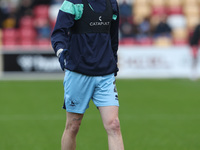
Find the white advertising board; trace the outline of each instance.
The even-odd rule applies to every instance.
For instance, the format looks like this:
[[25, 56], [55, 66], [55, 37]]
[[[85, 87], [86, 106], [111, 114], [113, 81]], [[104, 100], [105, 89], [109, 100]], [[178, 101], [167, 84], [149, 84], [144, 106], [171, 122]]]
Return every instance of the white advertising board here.
[[[121, 78], [189, 78], [194, 75], [194, 74], [198, 76], [200, 75], [200, 61], [198, 61], [198, 65], [196, 70], [192, 69], [192, 57], [190, 52], [190, 48], [186, 46], [184, 47], [168, 47], [164, 48], [160, 47], [136, 47], [122, 46], [120, 47], [119, 48], [118, 54], [119, 70], [118, 77]], [[199, 57], [200, 59], [200, 55], [199, 53]]]

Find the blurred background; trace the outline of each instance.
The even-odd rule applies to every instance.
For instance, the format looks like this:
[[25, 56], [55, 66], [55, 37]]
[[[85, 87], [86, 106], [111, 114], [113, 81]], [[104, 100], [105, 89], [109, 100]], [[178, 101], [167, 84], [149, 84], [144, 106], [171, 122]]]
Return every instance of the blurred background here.
[[[200, 13], [200, 0], [118, 0], [120, 12], [120, 36], [118, 56], [119, 56], [119, 70], [117, 84], [120, 102], [120, 110], [119, 114], [124, 141], [125, 149], [128, 150], [200, 150], [200, 132], [199, 128], [200, 124], [200, 95], [199, 91], [200, 87], [200, 80], [196, 80], [200, 77], [200, 60], [194, 58], [200, 57], [200, 54], [192, 50], [191, 41], [195, 28], [199, 25]], [[0, 127], [0, 150], [52, 150], [59, 149], [61, 136], [65, 123], [65, 112], [62, 108], [63, 102], [63, 78], [64, 74], [61, 70], [58, 62], [50, 43], [50, 35], [55, 23], [58, 11], [63, 1], [64, 0], [0, 0]], [[103, 127], [99, 113], [95, 106], [91, 103], [84, 118], [77, 140], [77, 149], [82, 150], [94, 149], [97, 150], [104, 150], [108, 147], [107, 142], [106, 133]], [[194, 44], [198, 47], [198, 41]]]
[[[197, 68], [192, 70], [192, 57], [190, 49], [190, 40], [195, 28], [199, 24], [200, 18], [200, 0], [118, 0], [120, 12], [120, 36], [119, 59], [119, 63], [120, 71], [118, 77], [125, 78], [139, 78], [143, 77], [148, 78], [160, 78], [164, 77], [171, 78], [187, 78], [193, 76], [198, 77], [200, 70]], [[3, 78], [14, 74], [23, 73], [31, 73], [38, 77], [38, 73], [60, 73], [59, 65], [50, 44], [50, 35], [55, 23], [58, 12], [63, 0], [0, 0], [0, 77]]]

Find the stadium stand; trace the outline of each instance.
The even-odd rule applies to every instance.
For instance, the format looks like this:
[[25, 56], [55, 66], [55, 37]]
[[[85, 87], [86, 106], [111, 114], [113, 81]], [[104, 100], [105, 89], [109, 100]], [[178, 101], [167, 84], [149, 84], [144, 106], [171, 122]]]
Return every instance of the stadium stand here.
[[[166, 46], [175, 45], [184, 45], [188, 44], [189, 37], [192, 33], [195, 26], [199, 23], [200, 13], [199, 8], [200, 4], [200, 0], [131, 0], [118, 0], [119, 4], [120, 14], [120, 44], [131, 45], [162, 45]], [[55, 23], [57, 12], [63, 0], [53, 0], [49, 1], [45, 0], [33, 0], [35, 1], [27, 0], [0, 0], [0, 45], [7, 46], [12, 45], [33, 46], [31, 45], [46, 46], [50, 46], [50, 34], [52, 30]], [[165, 24], [169, 25], [172, 31], [168, 33], [167, 37], [163, 34], [159, 37], [155, 35], [156, 27], [163, 21], [163, 17], [167, 18], [166, 19]]]

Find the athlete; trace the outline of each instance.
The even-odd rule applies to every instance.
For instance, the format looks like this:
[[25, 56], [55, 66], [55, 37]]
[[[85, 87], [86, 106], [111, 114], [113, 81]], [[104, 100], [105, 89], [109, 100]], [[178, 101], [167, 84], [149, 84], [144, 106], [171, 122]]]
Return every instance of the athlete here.
[[198, 57], [198, 49], [200, 37], [200, 24], [198, 25], [197, 25], [192, 35], [190, 42], [191, 47], [192, 61], [192, 79], [195, 80], [197, 79], [197, 73]]
[[59, 60], [62, 70], [65, 71], [65, 75], [63, 83], [64, 87], [64, 104], [63, 108], [65, 108], [67, 117], [65, 130], [62, 137], [61, 146], [61, 150], [76, 150], [76, 138], [82, 119], [87, 108], [89, 108], [89, 103], [91, 99], [99, 110], [106, 132], [107, 130], [109, 150], [124, 150], [124, 148], [118, 115], [119, 102], [115, 82], [115, 77], [118, 71], [117, 62], [118, 38], [119, 14], [117, 0], [65, 0], [60, 9], [57, 18], [56, 24], [51, 37], [52, 46]]

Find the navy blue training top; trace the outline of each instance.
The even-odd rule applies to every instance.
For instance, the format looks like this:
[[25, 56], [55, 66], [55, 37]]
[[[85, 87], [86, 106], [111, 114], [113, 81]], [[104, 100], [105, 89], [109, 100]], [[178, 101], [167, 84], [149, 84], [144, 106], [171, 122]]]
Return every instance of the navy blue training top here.
[[[66, 69], [83, 74], [91, 76], [100, 76], [109, 74], [114, 73], [116, 74], [118, 70], [117, 63], [118, 38], [119, 16], [118, 5], [116, 0], [110, 0], [112, 5], [113, 13], [113, 17], [111, 23], [110, 33], [93, 33], [69, 34], [70, 29], [74, 24], [75, 21], [81, 19], [84, 8], [82, 0], [65, 0], [62, 5], [59, 11], [57, 18], [56, 24], [52, 33], [51, 40], [52, 46], [56, 54], [59, 49], [65, 49], [68, 51], [68, 55], [66, 57], [67, 64]], [[93, 11], [99, 13], [103, 12], [106, 8], [106, 0], [88, 0], [90, 6]]]

